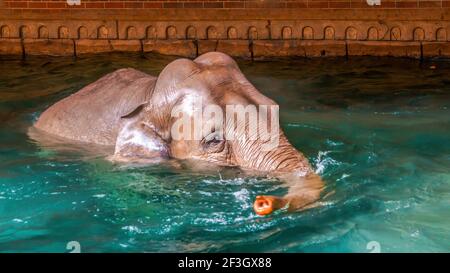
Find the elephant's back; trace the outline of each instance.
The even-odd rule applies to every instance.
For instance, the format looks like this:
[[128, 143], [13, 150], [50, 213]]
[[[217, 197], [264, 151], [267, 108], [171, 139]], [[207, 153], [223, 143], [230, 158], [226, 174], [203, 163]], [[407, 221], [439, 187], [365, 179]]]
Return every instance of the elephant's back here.
[[114, 145], [117, 133], [120, 118], [133, 110], [146, 101], [151, 94], [157, 78], [131, 68], [126, 69], [121, 69], [106, 75], [95, 82], [85, 87], [76, 93], [56, 103], [43, 112], [34, 126], [39, 129], [51, 134], [73, 140], [78, 141], [94, 143], [104, 145]]

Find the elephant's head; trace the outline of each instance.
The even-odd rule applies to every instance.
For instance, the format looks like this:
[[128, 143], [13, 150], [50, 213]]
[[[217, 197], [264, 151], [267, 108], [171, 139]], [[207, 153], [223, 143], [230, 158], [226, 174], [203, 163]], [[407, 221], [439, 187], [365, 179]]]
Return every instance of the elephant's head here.
[[[236, 166], [246, 170], [254, 170], [284, 176], [292, 176], [288, 180], [297, 180], [303, 177], [315, 176], [306, 158], [291, 145], [279, 127], [278, 118], [278, 105], [272, 100], [261, 94], [244, 76], [235, 62], [225, 54], [215, 52], [202, 55], [194, 60], [180, 59], [171, 63], [161, 72], [149, 101], [125, 117], [116, 144], [115, 158], [126, 160], [140, 158], [169, 157], [181, 159], [195, 159], [227, 166]], [[260, 196], [255, 203], [255, 211], [264, 214], [289, 203], [294, 204], [293, 199]], [[300, 203], [304, 206], [317, 198], [317, 190], [312, 198]], [[310, 194], [302, 188], [302, 196]], [[306, 179], [301, 185], [309, 185]]]

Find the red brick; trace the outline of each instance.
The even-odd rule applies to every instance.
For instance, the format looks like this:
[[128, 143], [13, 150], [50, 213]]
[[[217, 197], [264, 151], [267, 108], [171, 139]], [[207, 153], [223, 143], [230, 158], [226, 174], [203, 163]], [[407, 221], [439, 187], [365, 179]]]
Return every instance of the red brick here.
[[[366, 8], [370, 7], [365, 0], [351, 0], [351, 8]], [[395, 7], [395, 3], [394, 1], [394, 5]]]
[[[275, 2], [271, 1], [255, 1], [253, 2], [248, 2], [250, 7], [255, 8], [285, 8], [286, 6], [286, 2], [282, 2], [278, 1]], [[246, 2], [246, 6], [247, 8], [247, 4]]]
[[384, 0], [386, 1], [381, 1], [381, 5], [379, 6], [376, 7], [387, 8], [394, 8], [396, 7], [396, 3], [393, 1], [388, 1]]
[[224, 5], [225, 8], [243, 8], [245, 7], [245, 3], [243, 2], [225, 2]]
[[419, 5], [420, 8], [440, 8], [442, 5], [441, 1], [426, 1], [420, 0]]
[[351, 7], [350, 2], [344, 2], [338, 1], [340, 2], [332, 1], [330, 2], [329, 3], [329, 7], [332, 8], [349, 8]]
[[261, 8], [263, 7], [263, 3], [258, 1], [248, 1], [246, 2], [245, 3], [245, 8]]
[[47, 4], [47, 8], [52, 9], [60, 9], [68, 7], [66, 4], [66, 2], [48, 2]]
[[174, 2], [172, 3], [163, 3], [163, 7], [166, 8], [183, 8], [183, 3], [179, 2], [181, 3]]
[[86, 3], [86, 8], [99, 8], [103, 9], [105, 7], [104, 3], [98, 2], [90, 2]]
[[162, 3], [158, 2], [151, 2], [147, 3], [148, 2], [144, 3], [144, 8], [161, 8], [163, 7]]
[[124, 8], [124, 3], [122, 2], [109, 2], [105, 3], [105, 8]]
[[396, 7], [399, 8], [417, 8], [417, 1], [412, 2], [410, 1], [407, 1], [403, 2], [396, 2]]
[[282, 8], [286, 7], [286, 3], [284, 2], [272, 2], [260, 1], [256, 0], [258, 1], [246, 1], [245, 4], [245, 8]]
[[205, 2], [204, 4], [204, 8], [222, 8], [224, 7], [224, 3], [222, 2]]
[[395, 8], [396, 4], [395, 5], [395, 0], [381, 0], [381, 5], [374, 5], [372, 6], [368, 5], [366, 0], [351, 0], [351, 8]]
[[38, 10], [43, 9], [78, 9], [82, 8], [95, 9], [117, 9], [121, 8], [134, 9], [138, 9], [145, 8], [149, 9], [168, 8], [185, 8], [198, 9], [202, 8], [219, 9], [225, 8], [229, 9], [246, 8], [272, 8], [276, 9], [283, 8], [312, 8], [323, 9], [327, 8], [340, 9], [356, 9], [363, 8], [367, 9], [382, 8], [396, 8], [400, 9], [407, 8], [450, 8], [450, 0], [381, 0], [381, 6], [369, 6], [365, 0], [82, 0], [81, 6], [71, 6], [67, 5], [66, 0], [3, 0], [4, 8], [17, 9], [34, 9]]
[[8, 6], [12, 8], [26, 8], [28, 7], [28, 3], [26, 2], [8, 2]]
[[287, 2], [286, 5], [287, 8], [307, 8], [307, 2]]
[[125, 2], [124, 5], [125, 8], [143, 8], [143, 3], [141, 2]]
[[185, 2], [184, 4], [184, 8], [203, 8], [203, 2]]
[[308, 2], [308, 8], [328, 8], [328, 2], [320, 1], [317, 2], [315, 1], [313, 2]]
[[269, 8], [284, 8], [286, 7], [286, 3], [282, 2], [277, 3], [275, 2], [268, 2], [267, 4], [266, 2], [264, 7]]
[[33, 8], [38, 9], [47, 8], [47, 3], [43, 2], [29, 2], [28, 5], [29, 8]]
[[71, 6], [67, 4], [66, 7], [72, 9], [84, 9], [86, 4], [83, 0], [81, 0], [81, 1], [80, 5], [73, 5]]

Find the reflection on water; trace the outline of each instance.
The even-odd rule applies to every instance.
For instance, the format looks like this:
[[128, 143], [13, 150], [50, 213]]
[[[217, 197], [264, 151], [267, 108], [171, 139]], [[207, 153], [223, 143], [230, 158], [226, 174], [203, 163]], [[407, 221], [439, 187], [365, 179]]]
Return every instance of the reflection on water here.
[[320, 207], [301, 213], [288, 214], [282, 211], [268, 217], [258, 217], [252, 211], [252, 201], [257, 194], [283, 194], [286, 190], [280, 181], [246, 176], [236, 169], [221, 168], [191, 169], [188, 162], [167, 162], [152, 166], [128, 166], [114, 165], [104, 159], [104, 154], [88, 152], [78, 147], [67, 146], [64, 152], [56, 152], [27, 138], [27, 129], [45, 108], [105, 74], [119, 68], [132, 67], [156, 75], [174, 58], [150, 55], [109, 54], [78, 58], [33, 58], [25, 60], [0, 60], [0, 252], [65, 252], [68, 241], [79, 241], [84, 252], [182, 251], [221, 252], [367, 252], [367, 242], [378, 241], [385, 252], [404, 251], [450, 251], [450, 63], [436, 62], [437, 69], [429, 69], [430, 64], [401, 59], [304, 59], [254, 63], [240, 61], [241, 70], [259, 90], [280, 104], [282, 125], [290, 141], [307, 156], [326, 182], [328, 192], [333, 192]]

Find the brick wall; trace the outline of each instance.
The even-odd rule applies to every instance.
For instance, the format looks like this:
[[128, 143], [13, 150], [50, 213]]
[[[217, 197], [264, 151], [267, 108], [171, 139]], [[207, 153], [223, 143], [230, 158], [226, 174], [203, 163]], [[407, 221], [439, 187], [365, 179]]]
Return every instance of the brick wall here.
[[206, 0], [202, 1], [196, 0], [124, 0], [120, 1], [116, 0], [101, 1], [97, 0], [81, 0], [81, 5], [68, 5], [65, 0], [0, 0], [0, 4], [3, 9], [25, 9], [29, 10], [38, 9], [162, 9], [180, 8], [203, 9], [231, 9], [276, 8], [306, 8], [339, 9], [381, 8], [394, 9], [404, 9], [419, 8], [423, 9], [438, 8], [450, 8], [450, 0], [381, 0], [381, 6], [369, 6], [365, 0]]

